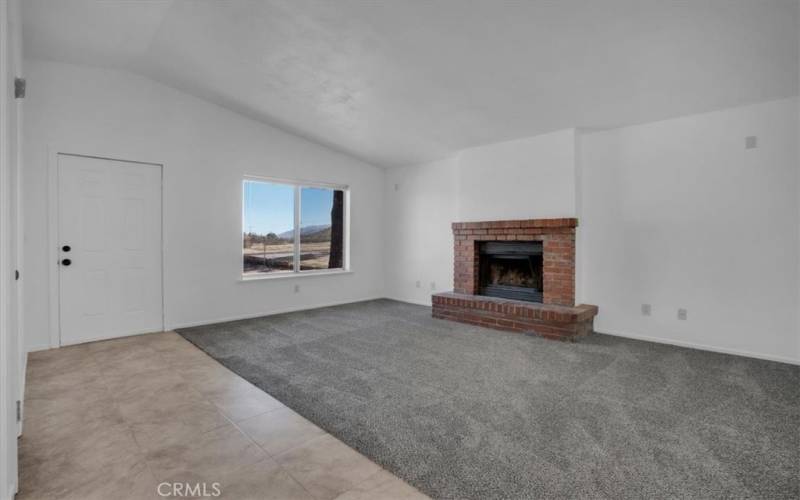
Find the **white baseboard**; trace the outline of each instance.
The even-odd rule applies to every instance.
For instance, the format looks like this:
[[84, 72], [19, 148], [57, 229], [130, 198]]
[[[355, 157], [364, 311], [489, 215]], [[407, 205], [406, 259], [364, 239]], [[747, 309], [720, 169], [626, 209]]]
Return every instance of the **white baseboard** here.
[[[308, 306], [299, 306], [243, 315], [239, 315], [193, 322], [170, 324], [164, 328], [170, 330], [241, 320], [305, 310], [310, 310], [384, 298], [401, 302], [429, 307], [429, 303], [413, 299], [377, 294], [361, 298], [330, 302]], [[597, 331], [602, 334], [651, 342], [739, 356], [778, 362], [796, 365], [800, 365], [800, 359], [765, 354], [742, 350], [724, 348], [702, 344], [629, 333], [625, 332]], [[37, 345], [28, 348], [28, 352], [50, 349], [50, 345]]]
[[[743, 350], [731, 349], [696, 343], [675, 340], [629, 333], [604, 331], [604, 332], [596, 331], [602, 334], [639, 340], [700, 350], [740, 356], [784, 363], [795, 365], [800, 365], [800, 359], [781, 356], [777, 356]], [[388, 296], [385, 298], [402, 302], [430, 307], [429, 303], [413, 299]]]
[[27, 347], [27, 352], [29, 353], [38, 351], [47, 350], [53, 348], [51, 345], [47, 344], [41, 344], [37, 345]]
[[363, 298], [349, 299], [305, 306], [292, 307], [243, 315], [239, 315], [193, 322], [170, 324], [164, 328], [170, 330], [228, 322], [274, 315], [306, 310], [310, 310], [354, 303], [385, 298], [383, 295], [377, 294], [378, 295], [368, 296]]
[[113, 335], [109, 336], [105, 335], [101, 336], [87, 338], [74, 342], [62, 343], [60, 347], [67, 347], [69, 346], [115, 339], [120, 338], [131, 337], [141, 335], [162, 332], [161, 327], [156, 328], [158, 329], [149, 328], [126, 333], [121, 335]]
[[[22, 416], [24, 417], [25, 407], [25, 390], [26, 384], [27, 362], [27, 353], [21, 361], [20, 380], [20, 393], [21, 408]], [[21, 437], [23, 432], [24, 418], [17, 424], [17, 437]]]
[[[597, 331], [597, 333], [613, 336], [628, 338], [662, 344], [672, 345], [700, 350], [766, 360], [796, 365], [800, 365], [800, 359], [765, 354], [742, 350], [724, 348], [702, 344], [648, 336], [628, 333], [606, 331], [606, 332]], [[429, 303], [413, 299], [388, 296], [385, 298], [402, 302], [430, 307]]]
[[383, 298], [387, 299], [405, 303], [424, 306], [429, 307], [431, 306], [430, 302], [419, 300], [414, 299], [402, 298], [391, 296], [387, 296]]
[[648, 336], [628, 333], [606, 331], [602, 332], [595, 330], [598, 333], [608, 335], [633, 339], [694, 349], [713, 352], [778, 362], [796, 365], [800, 365], [800, 360], [792, 358], [765, 354], [742, 350], [724, 348], [702, 344]]
[[[221, 318], [204, 320], [195, 322], [179, 323], [175, 324], [167, 323], [164, 328], [167, 331], [184, 328], [241, 320], [299, 311], [316, 309], [385, 298], [383, 295], [378, 294], [361, 298], [343, 300], [330, 302], [308, 306], [301, 306], [260, 312], [251, 314], [230, 316]], [[27, 348], [28, 353], [55, 348], [48, 344], [34, 345]], [[104, 337], [85, 341], [85, 342], [108, 339]], [[138, 335], [146, 332], [137, 332], [126, 336]]]
[[8, 496], [4, 497], [6, 499], [10, 500], [14, 500], [15, 497], [18, 492], [17, 486], [17, 482], [16, 481], [12, 481], [9, 486], [9, 489]]

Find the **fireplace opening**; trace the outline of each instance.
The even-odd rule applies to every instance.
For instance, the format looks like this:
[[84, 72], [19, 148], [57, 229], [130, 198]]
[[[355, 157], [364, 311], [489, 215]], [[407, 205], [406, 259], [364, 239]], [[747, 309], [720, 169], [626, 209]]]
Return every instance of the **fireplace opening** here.
[[479, 282], [478, 293], [482, 295], [534, 302], [542, 302], [543, 296], [543, 254], [542, 243], [537, 241], [523, 242], [488, 241], [480, 243], [479, 250]]

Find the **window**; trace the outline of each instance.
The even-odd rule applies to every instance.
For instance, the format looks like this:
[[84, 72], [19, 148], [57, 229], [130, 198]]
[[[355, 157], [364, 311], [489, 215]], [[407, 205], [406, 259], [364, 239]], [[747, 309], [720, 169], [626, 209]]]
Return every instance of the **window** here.
[[243, 181], [243, 276], [254, 277], [270, 274], [311, 273], [317, 271], [335, 269], [344, 270], [347, 266], [345, 234], [347, 187], [294, 183], [248, 178]]

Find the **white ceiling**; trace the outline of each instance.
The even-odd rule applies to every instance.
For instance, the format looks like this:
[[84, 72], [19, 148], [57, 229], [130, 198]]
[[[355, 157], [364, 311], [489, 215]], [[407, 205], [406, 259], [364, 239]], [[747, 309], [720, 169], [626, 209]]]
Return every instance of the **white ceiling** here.
[[572, 127], [599, 128], [644, 122], [798, 94], [798, 0], [563, 0], [559, 1], [443, 0], [227, 0], [23, 0], [25, 54], [32, 57], [127, 69], [384, 167], [438, 159], [460, 149]]

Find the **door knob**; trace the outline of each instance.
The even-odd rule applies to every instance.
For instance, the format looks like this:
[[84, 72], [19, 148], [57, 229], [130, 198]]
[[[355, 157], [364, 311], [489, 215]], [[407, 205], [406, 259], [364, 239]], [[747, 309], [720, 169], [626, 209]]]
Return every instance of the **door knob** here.
[[71, 265], [71, 260], [69, 259], [64, 259], [61, 261], [62, 265], [67, 266]]

